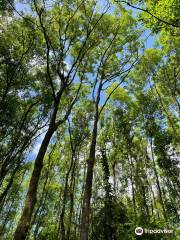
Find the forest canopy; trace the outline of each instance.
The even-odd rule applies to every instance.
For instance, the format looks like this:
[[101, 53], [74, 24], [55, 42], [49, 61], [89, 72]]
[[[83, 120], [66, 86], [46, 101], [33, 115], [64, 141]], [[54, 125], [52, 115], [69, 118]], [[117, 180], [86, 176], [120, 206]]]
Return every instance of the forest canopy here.
[[[0, 239], [9, 240], [104, 240], [167, 239], [178, 240], [180, 235], [180, 178], [180, 129], [179, 125], [180, 99], [180, 2], [176, 0], [139, 1], [135, 0], [124, 1], [88, 0], [0, 0], [0, 206]], [[147, 230], [159, 230], [159, 233], [151, 233]], [[137, 228], [145, 229], [139, 235]], [[164, 228], [170, 232], [163, 233]]]

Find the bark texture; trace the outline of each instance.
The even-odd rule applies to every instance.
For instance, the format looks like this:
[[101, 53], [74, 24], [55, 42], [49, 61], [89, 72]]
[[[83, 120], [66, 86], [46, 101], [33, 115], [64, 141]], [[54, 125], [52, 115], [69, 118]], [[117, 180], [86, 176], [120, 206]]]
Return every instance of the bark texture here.
[[54, 132], [53, 128], [50, 126], [44, 138], [42, 143], [35, 161], [34, 168], [31, 177], [28, 190], [26, 197], [25, 203], [22, 214], [15, 232], [14, 235], [14, 240], [25, 240], [28, 232], [34, 207], [36, 203], [36, 199], [38, 184], [43, 166], [43, 160], [49, 143], [52, 136]]
[[99, 108], [100, 96], [102, 88], [102, 84], [103, 78], [100, 79], [100, 80], [95, 103], [95, 108], [94, 121], [92, 134], [92, 138], [90, 148], [89, 157], [87, 161], [87, 169], [86, 180], [85, 184], [83, 201], [82, 210], [81, 220], [80, 233], [80, 240], [88, 240], [89, 227], [90, 209], [90, 203], [92, 192], [93, 172], [94, 164], [95, 160], [96, 144], [97, 135], [99, 116]]

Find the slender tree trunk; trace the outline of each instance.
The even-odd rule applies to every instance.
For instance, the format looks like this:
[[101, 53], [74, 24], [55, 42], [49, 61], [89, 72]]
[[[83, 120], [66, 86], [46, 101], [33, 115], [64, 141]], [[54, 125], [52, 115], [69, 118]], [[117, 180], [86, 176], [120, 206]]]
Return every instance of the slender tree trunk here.
[[159, 180], [159, 178], [157, 170], [155, 161], [154, 156], [152, 142], [152, 138], [150, 141], [150, 145], [152, 158], [154, 171], [155, 175], [156, 181], [157, 186], [159, 195], [160, 203], [162, 207], [164, 218], [166, 222], [167, 220], [167, 218], [164, 204], [162, 192]]
[[[130, 166], [130, 179], [131, 181], [132, 195], [133, 211], [134, 215], [134, 219], [136, 222], [136, 215], [137, 217], [136, 208], [136, 204], [135, 189], [134, 174], [134, 166], [131, 155], [129, 154], [128, 153], [128, 158]], [[130, 152], [132, 151], [130, 150], [129, 150]]]
[[67, 200], [68, 194], [68, 186], [69, 176], [73, 166], [74, 161], [74, 157], [75, 153], [73, 152], [71, 157], [71, 161], [70, 166], [66, 174], [65, 180], [65, 184], [63, 198], [63, 204], [61, 213], [60, 217], [61, 233], [61, 239], [64, 240], [66, 239], [66, 233], [64, 223], [64, 219], [66, 207]]
[[75, 174], [76, 170], [77, 160], [78, 160], [76, 156], [74, 163], [71, 175], [70, 192], [71, 190], [70, 197], [70, 203], [69, 218], [67, 228], [67, 234], [66, 239], [68, 240], [70, 239], [71, 227], [72, 219], [74, 211], [74, 195], [76, 182], [75, 179], [76, 172]]
[[28, 190], [26, 197], [25, 204], [23, 209], [22, 214], [15, 232], [14, 235], [14, 240], [22, 240], [26, 239], [26, 238], [30, 224], [33, 211], [36, 203], [36, 199], [38, 184], [43, 166], [43, 160], [48, 146], [51, 138], [55, 130], [55, 127], [54, 129], [51, 123], [49, 127], [49, 128], [44, 138], [42, 143], [35, 161], [34, 168], [31, 177]]
[[0, 204], [3, 205], [3, 201], [5, 198], [8, 192], [12, 186], [13, 185], [14, 177], [17, 172], [20, 165], [19, 163], [13, 171], [9, 181], [7, 185], [0, 196]]
[[180, 205], [178, 203], [178, 198], [177, 200], [175, 196], [174, 198], [173, 190], [174, 191], [172, 188], [171, 184], [169, 179], [167, 177], [166, 181], [169, 195], [169, 199], [172, 204], [173, 202], [173, 206], [174, 214], [177, 220], [179, 221], [180, 219], [178, 212], [178, 210], [176, 206]]
[[[5, 230], [6, 224], [8, 221], [10, 212], [13, 207], [13, 205], [15, 202], [15, 198], [16, 197], [12, 198], [12, 200], [10, 204], [8, 209], [8, 213], [6, 215], [4, 223], [3, 222], [2, 228], [0, 232], [0, 238], [1, 236], [1, 235], [5, 233], [6, 232], [2, 232]], [[26, 171], [27, 170], [25, 170], [22, 175], [22, 177], [20, 183], [18, 184], [19, 186], [18, 187], [20, 188], [24, 179], [24, 178]], [[13, 222], [12, 220], [11, 225]], [[4, 215], [3, 213], [2, 217]]]
[[116, 181], [116, 160], [113, 164], [112, 168], [113, 172], [113, 190], [116, 197], [116, 184], [117, 186]]
[[85, 190], [83, 200], [82, 212], [81, 221], [80, 236], [80, 240], [88, 240], [89, 223], [90, 207], [90, 201], [92, 193], [92, 188], [93, 174], [93, 170], [95, 159], [96, 140], [97, 134], [97, 130], [98, 118], [95, 116], [92, 139], [90, 148], [90, 152], [89, 157], [87, 163], [87, 172], [85, 186]]
[[[42, 213], [43, 212], [45, 207], [44, 207], [46, 203], [48, 195], [48, 191], [47, 189], [46, 192], [45, 190], [46, 186], [45, 187], [43, 190], [42, 195], [39, 201], [39, 205], [34, 215], [34, 218], [31, 225], [32, 227], [35, 223], [36, 224], [35, 227], [33, 235], [34, 236], [34, 240], [37, 239], [38, 239], [38, 234], [40, 226], [40, 221]], [[49, 185], [50, 184], [50, 180], [49, 179], [49, 183], [48, 185]], [[47, 185], [47, 188], [48, 189], [49, 188], [48, 187]]]
[[60, 236], [60, 232], [61, 228], [60, 223], [60, 217], [59, 217], [61, 213], [61, 206], [62, 194], [63, 190], [60, 189], [58, 200], [57, 204], [57, 208], [55, 205], [55, 207], [57, 210], [57, 214], [56, 219], [58, 219], [57, 222], [58, 220], [57, 229], [57, 233], [56, 231], [57, 239], [61, 238], [58, 236]]
[[[154, 192], [151, 185], [149, 184], [150, 191], [151, 205], [152, 214], [154, 221], [156, 220], [156, 216], [154, 210], [155, 209], [157, 209], [156, 202], [156, 200]], [[159, 218], [159, 215], [158, 216]]]
[[10, 212], [13, 205], [15, 201], [15, 198], [14, 198], [9, 206], [8, 211], [2, 225], [1, 224], [0, 236], [2, 240], [3, 238], [3, 237], [5, 233], [6, 229], [6, 225], [8, 222]]
[[112, 198], [111, 183], [110, 185], [109, 180], [110, 174], [109, 165], [106, 153], [106, 148], [103, 148], [101, 151], [101, 155], [102, 155], [101, 159], [103, 172], [104, 176], [104, 181], [105, 199], [104, 205], [105, 217], [104, 236], [106, 240], [115, 240], [116, 238], [116, 234], [115, 227], [113, 230], [112, 224], [113, 220], [112, 207]]
[[147, 222], [148, 224], [149, 218], [149, 209], [146, 198], [146, 190], [144, 185], [143, 184], [144, 183], [140, 183], [143, 185], [141, 186], [142, 188], [142, 192], [143, 200], [143, 204], [145, 209], [145, 213], [144, 218], [145, 216], [145, 222]]
[[[85, 186], [86, 174], [87, 170], [87, 166], [88, 165], [84, 164], [83, 174], [82, 187], [81, 192], [80, 203], [78, 207], [79, 213], [79, 215], [77, 210], [77, 220], [76, 222], [78, 223], [78, 225], [76, 223], [75, 231], [75, 236], [76, 234], [77, 238], [80, 238], [81, 224], [82, 209], [83, 203], [83, 199]], [[84, 153], [84, 155], [84, 160], [86, 157]], [[78, 232], [77, 230], [77, 226], [78, 226]], [[77, 235], [76, 233], [77, 232]]]
[[133, 137], [130, 137], [130, 130], [127, 130], [126, 125], [124, 127], [124, 135], [125, 137], [128, 150], [127, 157], [129, 162], [130, 168], [130, 176], [132, 192], [132, 201], [133, 205], [134, 221], [136, 222], [137, 217], [136, 206], [136, 201], [135, 184], [134, 175], [135, 167], [133, 162], [132, 153], [132, 141]]
[[67, 229], [67, 235], [66, 239], [68, 240], [70, 239], [71, 227], [72, 220], [74, 209], [74, 194], [75, 184], [75, 180], [73, 180], [73, 186], [71, 187], [72, 189], [71, 188], [70, 200], [70, 204], [69, 219]]
[[102, 80], [101, 80], [99, 85], [97, 97], [95, 104], [96, 110], [95, 109], [94, 122], [92, 135], [92, 139], [91, 141], [89, 157], [87, 161], [87, 169], [86, 180], [85, 184], [83, 201], [82, 208], [81, 222], [80, 231], [80, 240], [88, 240], [89, 224], [90, 207], [90, 203], [92, 192], [93, 171], [93, 170], [95, 159], [96, 144], [97, 132], [99, 116], [99, 111], [98, 107], [100, 99], [100, 94], [102, 87]]
[[92, 191], [93, 171], [95, 159], [96, 143], [98, 126], [99, 114], [99, 106], [100, 98], [102, 87], [103, 77], [102, 77], [99, 82], [99, 86], [97, 91], [97, 95], [95, 103], [95, 108], [94, 121], [92, 134], [92, 138], [91, 142], [90, 147], [89, 157], [87, 161], [87, 170], [85, 186], [84, 193], [82, 209], [81, 223], [80, 230], [80, 240], [88, 240], [89, 225], [90, 207], [90, 203], [92, 192]]

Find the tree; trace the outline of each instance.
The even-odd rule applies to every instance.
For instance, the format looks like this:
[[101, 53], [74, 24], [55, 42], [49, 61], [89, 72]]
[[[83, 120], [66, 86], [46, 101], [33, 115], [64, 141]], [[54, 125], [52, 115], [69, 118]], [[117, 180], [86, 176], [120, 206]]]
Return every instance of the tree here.
[[149, 24], [153, 27], [154, 31], [161, 30], [159, 29], [163, 27], [168, 28], [173, 31], [174, 29], [176, 32], [176, 29], [180, 28], [180, 24], [178, 12], [179, 12], [179, 6], [180, 8], [178, 1], [171, 1], [159, 0], [155, 2], [149, 1], [122, 1], [120, 0], [115, 2], [122, 3], [123, 3], [132, 8], [136, 10], [138, 10], [142, 13], [141, 15], [143, 18], [144, 22]]
[[[116, 89], [118, 86], [124, 82], [126, 77], [133, 67], [137, 60], [138, 45], [137, 38], [137, 33], [133, 31], [133, 20], [131, 16], [125, 11], [122, 17], [117, 16], [116, 18], [111, 16], [107, 16], [106, 21], [108, 25], [105, 30], [105, 33], [108, 41], [106, 45], [104, 44], [97, 54], [101, 56], [100, 61], [96, 61], [97, 65], [96, 71], [97, 73], [93, 85], [92, 98], [94, 105], [94, 116], [92, 132], [92, 137], [90, 146], [89, 155], [87, 162], [87, 171], [83, 202], [82, 210], [81, 223], [80, 240], [88, 239], [89, 218], [90, 212], [90, 202], [92, 191], [93, 170], [94, 166], [96, 149], [96, 142], [98, 131], [98, 124], [102, 111], [104, 108], [111, 95]], [[113, 89], [107, 97], [101, 108], [100, 103], [102, 91], [105, 84], [110, 87], [113, 81], [114, 81], [119, 77], [120, 81]], [[124, 38], [127, 45], [127, 51], [124, 55], [123, 53]], [[114, 29], [111, 28], [109, 33], [107, 30], [110, 23], [114, 26]], [[119, 49], [122, 53], [119, 58], [117, 55], [119, 51]], [[127, 36], [128, 38], [129, 41], [127, 41]], [[121, 62], [120, 67], [119, 62]]]
[[[174, 10], [168, 17], [165, 7], [172, 7], [172, 1], [128, 1], [129, 6], [125, 3], [114, 3], [98, 1], [57, 1], [36, 0], [32, 1], [16, 1], [14, 5], [7, 2], [12, 11], [1, 11], [0, 24], [0, 137], [0, 239], [55, 240], [115, 239], [133, 240], [137, 238], [133, 230], [138, 226], [148, 229], [173, 229], [173, 234], [143, 234], [142, 239], [178, 239], [179, 204], [179, 50], [178, 27], [172, 26], [177, 16]], [[150, 49], [146, 33], [151, 34], [153, 42]]]

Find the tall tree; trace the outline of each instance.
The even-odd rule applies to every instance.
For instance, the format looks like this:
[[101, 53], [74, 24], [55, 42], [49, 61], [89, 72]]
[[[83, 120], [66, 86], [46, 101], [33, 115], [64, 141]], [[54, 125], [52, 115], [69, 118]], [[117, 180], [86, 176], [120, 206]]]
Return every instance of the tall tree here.
[[[46, 0], [20, 1], [1, 1], [0, 16], [0, 183], [0, 239], [33, 239], [96, 240], [115, 239], [133, 240], [137, 238], [134, 232], [137, 225], [147, 229], [174, 229], [172, 234], [142, 234], [142, 239], [178, 239], [179, 207], [180, 190], [179, 185], [179, 42], [177, 22], [178, 16], [176, 10], [179, 4], [175, 1], [119, 1], [113, 2], [80, 0], [76, 1], [57, 0], [53, 1]], [[169, 9], [173, 10], [168, 14]]]
[[[99, 62], [97, 62], [96, 71], [97, 73], [93, 85], [92, 95], [92, 99], [94, 104], [94, 116], [92, 132], [92, 137], [90, 146], [89, 155], [87, 162], [87, 172], [84, 193], [82, 211], [81, 221], [80, 240], [88, 239], [89, 224], [90, 212], [90, 203], [92, 191], [93, 174], [93, 170], [95, 161], [96, 147], [96, 141], [98, 133], [98, 124], [100, 116], [110, 97], [120, 84], [124, 83], [126, 77], [129, 73], [135, 64], [138, 59], [137, 55], [138, 49], [137, 34], [134, 30], [133, 32], [134, 22], [132, 18], [129, 13], [125, 11], [120, 18], [117, 14], [117, 17], [107, 16], [106, 19], [107, 26], [104, 30], [106, 35], [107, 41], [106, 45], [102, 45], [97, 54], [101, 56]], [[117, 83], [107, 96], [104, 102], [103, 101], [101, 106], [101, 99], [104, 86], [106, 86], [106, 88], [111, 87], [112, 83], [117, 81]], [[124, 45], [124, 40], [127, 45], [127, 52], [125, 52]], [[110, 22], [112, 27], [114, 28], [108, 29]], [[120, 57], [118, 55], [120, 49]], [[119, 83], [117, 80], [119, 77]], [[109, 32], [106, 30], [110, 30]]]

